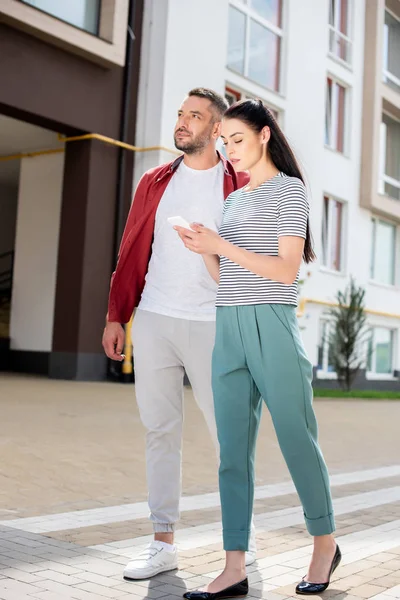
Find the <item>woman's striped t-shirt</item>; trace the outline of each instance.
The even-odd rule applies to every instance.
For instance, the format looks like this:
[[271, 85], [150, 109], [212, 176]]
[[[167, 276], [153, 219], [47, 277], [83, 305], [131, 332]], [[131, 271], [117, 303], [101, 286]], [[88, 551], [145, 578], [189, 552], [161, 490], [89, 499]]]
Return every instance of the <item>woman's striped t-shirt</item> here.
[[[281, 172], [252, 191], [247, 191], [243, 188], [230, 194], [224, 205], [223, 220], [218, 233], [226, 240], [251, 252], [272, 256], [278, 256], [278, 238], [282, 236], [295, 236], [305, 238], [309, 208], [305, 186], [300, 179], [288, 176]], [[292, 285], [280, 283], [257, 275], [222, 256], [220, 256], [220, 280], [216, 303], [216, 306], [251, 305], [269, 303], [297, 305], [297, 289], [299, 274]]]

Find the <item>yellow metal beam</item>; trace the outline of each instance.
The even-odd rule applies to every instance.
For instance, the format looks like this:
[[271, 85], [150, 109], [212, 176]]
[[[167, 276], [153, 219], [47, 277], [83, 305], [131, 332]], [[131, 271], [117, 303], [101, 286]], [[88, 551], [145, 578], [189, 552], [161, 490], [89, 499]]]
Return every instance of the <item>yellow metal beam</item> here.
[[[65, 137], [58, 133], [58, 140], [64, 143], [94, 139], [115, 146], [123, 148], [130, 151], [137, 152], [162, 151], [168, 152], [175, 155], [181, 155], [179, 151], [162, 146], [140, 147], [129, 144], [99, 134], [91, 133], [78, 136]], [[32, 157], [43, 155], [60, 153], [64, 152], [64, 148], [60, 148], [56, 149], [51, 149], [19, 153], [10, 155], [0, 156], [0, 161], [6, 161]]]
[[140, 147], [131, 145], [100, 134], [91, 133], [78, 136], [65, 137], [60, 134], [58, 136], [59, 141], [66, 142], [89, 140], [93, 139], [101, 141], [108, 144], [116, 146], [135, 152], [139, 152], [158, 151], [156, 150], [165, 151], [177, 155], [182, 154], [179, 151], [162, 146]]
[[[338, 303], [326, 301], [310, 298], [301, 298], [299, 304], [299, 309], [296, 316], [300, 317], [304, 316], [305, 310], [307, 304], [316, 304], [331, 307], [337, 307]], [[400, 319], [400, 314], [392, 313], [365, 308], [365, 312], [368, 314], [389, 318]]]
[[125, 336], [124, 355], [125, 357], [122, 364], [122, 374], [131, 374], [133, 370], [132, 365], [132, 348], [131, 331], [133, 316], [132, 316], [129, 322], [125, 328]]
[[64, 152], [64, 148], [59, 148], [57, 149], [53, 149], [37, 151], [21, 153], [16, 154], [12, 155], [0, 156], [0, 161], [4, 161], [20, 159], [28, 157], [35, 157], [35, 156], [51, 154], [62, 153]]

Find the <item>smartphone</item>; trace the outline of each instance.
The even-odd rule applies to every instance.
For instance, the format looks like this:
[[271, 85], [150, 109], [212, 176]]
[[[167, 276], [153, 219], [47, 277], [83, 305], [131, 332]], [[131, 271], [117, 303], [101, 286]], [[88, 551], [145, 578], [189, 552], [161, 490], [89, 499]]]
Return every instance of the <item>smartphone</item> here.
[[175, 217], [170, 217], [166, 220], [173, 226], [178, 226], [191, 230], [190, 224], [183, 217], [179, 216], [173, 216]]

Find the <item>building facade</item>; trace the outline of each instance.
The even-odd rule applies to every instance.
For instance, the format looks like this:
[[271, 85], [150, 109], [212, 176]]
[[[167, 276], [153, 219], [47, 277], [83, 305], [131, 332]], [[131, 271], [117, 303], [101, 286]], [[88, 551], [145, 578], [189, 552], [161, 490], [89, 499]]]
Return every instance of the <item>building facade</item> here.
[[[173, 131], [178, 107], [189, 88], [200, 86], [215, 88], [231, 102], [248, 97], [260, 97], [272, 111], [290, 141], [306, 177], [311, 207], [311, 223], [317, 255], [316, 263], [303, 268], [299, 316], [305, 345], [315, 370], [316, 386], [336, 385], [329, 349], [330, 313], [338, 290], [344, 290], [352, 275], [365, 290], [369, 333], [368, 360], [356, 383], [357, 388], [399, 389], [400, 347], [400, 0], [152, 0], [79, 0], [55, 3], [50, 0], [0, 0], [0, 293], [10, 285], [11, 305], [0, 306], [0, 368], [43, 373], [69, 379], [105, 379], [108, 367], [100, 343], [107, 303], [109, 279], [134, 186], [147, 169], [174, 158]], [[127, 152], [112, 143], [121, 140], [142, 148], [157, 147], [153, 152]]]
[[[369, 333], [368, 360], [356, 383], [357, 388], [399, 389], [400, 357], [400, 2], [396, 0], [224, 0], [164, 0], [147, 0], [144, 9], [136, 141], [139, 146], [161, 146], [173, 148], [172, 134], [178, 108], [186, 92], [192, 87], [207, 86], [225, 94], [229, 102], [248, 97], [261, 98], [273, 111], [290, 142], [305, 173], [311, 201], [311, 223], [318, 259], [304, 269], [299, 313], [304, 342], [315, 369], [316, 385], [322, 387], [336, 384], [329, 354], [329, 307], [333, 304], [338, 290], [344, 290], [352, 275], [365, 290]], [[172, 159], [170, 153], [163, 152], [135, 156], [135, 181], [152, 165]]]
[[113, 141], [134, 142], [143, 0], [70, 0], [66, 2], [53, 2], [49, 0], [0, 0], [0, 359], [0, 369], [41, 373], [65, 379], [104, 379], [108, 367], [100, 344], [106, 311], [110, 277], [115, 261], [115, 252], [131, 198], [133, 170], [133, 154], [116, 146]]

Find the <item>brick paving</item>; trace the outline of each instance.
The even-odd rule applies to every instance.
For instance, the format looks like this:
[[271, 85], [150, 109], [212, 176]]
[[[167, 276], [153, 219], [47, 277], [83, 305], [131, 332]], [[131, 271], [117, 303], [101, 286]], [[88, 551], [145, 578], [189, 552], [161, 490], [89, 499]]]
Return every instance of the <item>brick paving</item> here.
[[[0, 444], [2, 460], [0, 470], [0, 600], [60, 600], [67, 598], [80, 600], [125, 599], [179, 599], [186, 590], [203, 585], [223, 566], [215, 455], [202, 418], [188, 388], [186, 392], [184, 443], [183, 513], [176, 536], [180, 552], [179, 570], [160, 575], [148, 581], [126, 582], [122, 579], [123, 568], [133, 554], [145, 546], [151, 538], [145, 503], [144, 434], [134, 402], [134, 387], [114, 384], [59, 382], [37, 378], [0, 375]], [[343, 552], [343, 561], [323, 597], [350, 600], [373, 598], [379, 600], [400, 599], [400, 402], [320, 400], [315, 403], [323, 449], [332, 475], [332, 489], [337, 517], [337, 535]], [[258, 551], [256, 564], [249, 567], [250, 599], [282, 600], [294, 596], [294, 585], [306, 572], [311, 550], [310, 539], [305, 530], [298, 501], [283, 463], [269, 417], [265, 409], [259, 437], [257, 457], [257, 494], [255, 504]]]

